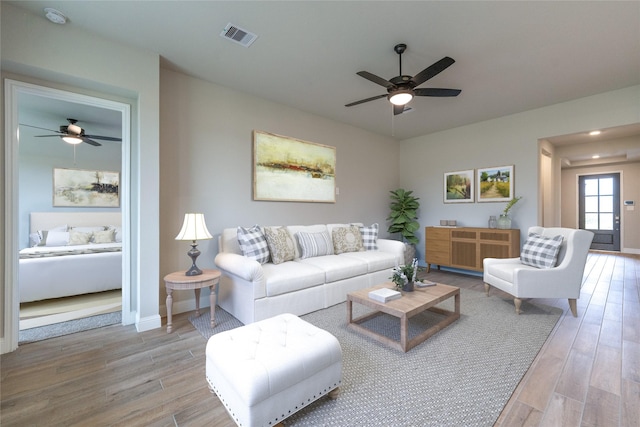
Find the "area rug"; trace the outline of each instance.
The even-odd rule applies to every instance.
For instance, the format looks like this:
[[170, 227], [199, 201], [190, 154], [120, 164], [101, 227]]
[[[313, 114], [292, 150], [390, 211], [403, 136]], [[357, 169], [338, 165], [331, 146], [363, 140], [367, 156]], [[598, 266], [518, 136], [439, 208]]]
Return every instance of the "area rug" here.
[[28, 329], [19, 331], [19, 344], [25, 344], [31, 342], [41, 341], [47, 339], [98, 328], [121, 323], [121, 312], [108, 313], [54, 324], [45, 326]]
[[[346, 303], [344, 303], [300, 317], [329, 332], [339, 339], [343, 353], [343, 377], [340, 396], [335, 400], [322, 398], [285, 420], [286, 426], [492, 426], [562, 314], [562, 309], [523, 302], [523, 315], [516, 315], [512, 301], [461, 288], [461, 318], [407, 353], [391, 349], [346, 327]], [[221, 309], [216, 309], [216, 318], [221, 320], [213, 331], [209, 328], [208, 313], [191, 321], [205, 338], [224, 330], [239, 326], [240, 322]], [[392, 338], [399, 337], [399, 320], [383, 314], [367, 325]], [[427, 314], [414, 317], [410, 323], [410, 335], [414, 335], [437, 320], [437, 315]], [[368, 309], [354, 303], [354, 316], [366, 313]], [[452, 310], [454, 301], [446, 301], [438, 306]]]

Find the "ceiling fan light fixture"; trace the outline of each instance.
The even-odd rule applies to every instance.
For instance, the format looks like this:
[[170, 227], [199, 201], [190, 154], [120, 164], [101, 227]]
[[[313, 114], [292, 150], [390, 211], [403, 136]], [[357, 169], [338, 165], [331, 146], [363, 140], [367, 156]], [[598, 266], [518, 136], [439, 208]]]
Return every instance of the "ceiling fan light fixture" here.
[[56, 24], [62, 25], [66, 24], [68, 18], [61, 12], [55, 9], [51, 8], [45, 8], [44, 10], [46, 18], [50, 21]]
[[61, 138], [66, 142], [74, 145], [82, 143], [84, 141], [80, 138], [79, 138], [71, 136], [65, 136]]
[[74, 124], [71, 124], [67, 126], [67, 131], [74, 134], [79, 135], [82, 133], [82, 128]]
[[390, 94], [388, 98], [391, 103], [395, 105], [405, 105], [411, 101], [413, 97], [412, 91], [408, 90], [401, 90], [391, 94]]

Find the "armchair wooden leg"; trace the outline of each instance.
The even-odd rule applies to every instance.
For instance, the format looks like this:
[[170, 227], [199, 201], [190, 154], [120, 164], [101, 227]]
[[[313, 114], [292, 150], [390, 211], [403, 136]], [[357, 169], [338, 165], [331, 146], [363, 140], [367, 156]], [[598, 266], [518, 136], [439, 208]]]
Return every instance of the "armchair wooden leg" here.
[[516, 312], [518, 315], [522, 313], [521, 308], [522, 300], [519, 298], [514, 298], [514, 303]]
[[489, 296], [490, 286], [489, 284], [485, 283], [484, 284], [484, 285], [486, 296]]
[[575, 299], [568, 299], [570, 310], [574, 317], [577, 317], [577, 300]]

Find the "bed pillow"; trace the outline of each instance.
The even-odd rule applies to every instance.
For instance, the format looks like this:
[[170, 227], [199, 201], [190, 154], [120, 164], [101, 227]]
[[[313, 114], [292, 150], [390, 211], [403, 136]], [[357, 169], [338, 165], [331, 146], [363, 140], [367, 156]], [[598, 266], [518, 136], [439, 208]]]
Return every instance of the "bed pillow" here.
[[293, 240], [287, 229], [284, 227], [268, 227], [264, 229], [264, 234], [270, 251], [273, 264], [279, 264], [288, 261], [292, 261], [295, 256], [295, 248]]
[[529, 235], [523, 246], [520, 258], [522, 263], [528, 265], [539, 268], [546, 269], [551, 268], [556, 266], [559, 251], [563, 240], [563, 236], [559, 235], [550, 238], [534, 233], [529, 233]]
[[71, 230], [75, 231], [89, 233], [95, 232], [98, 231], [104, 231], [106, 227], [102, 226], [87, 226], [85, 227], [72, 227], [68, 230], [71, 231]]
[[363, 244], [365, 250], [378, 250], [377, 242], [379, 226], [376, 222], [369, 227], [363, 226], [359, 227], [361, 233]]
[[122, 241], [122, 230], [121, 226], [109, 225], [108, 227], [107, 225], [107, 230], [114, 230], [115, 232], [115, 237], [114, 241], [117, 243], [121, 243]]
[[262, 231], [258, 225], [254, 225], [252, 228], [237, 227], [237, 238], [241, 251], [245, 257], [255, 260], [261, 264], [269, 263], [270, 255], [268, 244]]
[[333, 254], [333, 245], [328, 231], [324, 231], [313, 233], [305, 232], [299, 232], [295, 234], [300, 248], [301, 258], [303, 259], [313, 257]]
[[337, 227], [332, 229], [332, 237], [335, 255], [348, 252], [355, 252], [364, 251], [362, 236], [360, 232], [359, 227], [355, 225], [352, 225], [347, 227]]
[[77, 231], [72, 229], [69, 233], [69, 238], [68, 245], [84, 245], [89, 244], [93, 234], [93, 232], [87, 232]]
[[[64, 232], [68, 231], [68, 226], [66, 225], [62, 225], [48, 230], [39, 230], [36, 232], [38, 236], [37, 238], [38, 240], [38, 246], [46, 246], [46, 242], [48, 233], [51, 231], [57, 231]], [[57, 246], [55, 245], [50, 245], [53, 246]]]
[[69, 242], [69, 232], [63, 231], [59, 231], [49, 230], [46, 235], [45, 246], [66, 246]]
[[92, 237], [91, 242], [97, 244], [111, 243], [115, 242], [115, 235], [116, 231], [112, 229], [108, 230], [98, 231], [92, 232]]

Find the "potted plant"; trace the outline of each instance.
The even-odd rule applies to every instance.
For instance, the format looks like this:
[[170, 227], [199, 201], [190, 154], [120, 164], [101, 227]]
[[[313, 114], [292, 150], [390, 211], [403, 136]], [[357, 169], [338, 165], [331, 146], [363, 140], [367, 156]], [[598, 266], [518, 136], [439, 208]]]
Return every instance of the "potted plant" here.
[[519, 196], [515, 197], [508, 202], [503, 211], [503, 212], [498, 219], [497, 224], [498, 229], [511, 229], [511, 219], [508, 214], [513, 207], [523, 196]]
[[410, 264], [406, 264], [401, 266], [397, 265], [393, 268], [393, 273], [390, 279], [395, 285], [397, 290], [401, 291], [412, 292], [414, 289], [414, 283], [419, 280], [417, 278], [417, 273], [423, 269], [418, 266], [418, 261], [415, 257]]
[[390, 213], [387, 219], [391, 222], [388, 228], [388, 232], [393, 234], [398, 233], [401, 235], [401, 240], [406, 244], [405, 257], [405, 263], [409, 265], [415, 256], [415, 245], [420, 241], [415, 233], [420, 227], [417, 218], [417, 211], [420, 205], [417, 197], [412, 195], [413, 191], [410, 191], [400, 188], [389, 192], [391, 193]]

